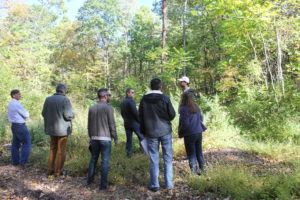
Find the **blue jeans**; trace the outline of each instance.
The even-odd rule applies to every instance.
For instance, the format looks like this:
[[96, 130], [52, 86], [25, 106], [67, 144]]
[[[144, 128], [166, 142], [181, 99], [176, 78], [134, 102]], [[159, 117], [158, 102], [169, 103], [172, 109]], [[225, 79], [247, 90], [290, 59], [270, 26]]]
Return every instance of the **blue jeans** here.
[[142, 138], [143, 140], [143, 136], [140, 132], [140, 128], [138, 123], [134, 124], [130, 126], [125, 125], [124, 127], [125, 129], [127, 141], [126, 139], [126, 149], [128, 153], [132, 153], [132, 133], [134, 132], [137, 136], [140, 142], [141, 142]]
[[111, 141], [96, 140], [92, 140], [91, 143], [91, 149], [90, 147], [91, 153], [91, 159], [89, 164], [88, 175], [88, 182], [89, 182], [93, 181], [95, 173], [96, 166], [99, 156], [100, 152], [101, 154], [101, 174], [100, 185], [100, 189], [107, 189], [108, 181], [109, 164], [110, 160], [111, 150]]
[[[15, 165], [23, 165], [27, 163], [31, 148], [31, 137], [29, 132], [25, 124], [23, 125], [12, 124], [11, 129], [13, 134], [12, 145], [11, 153], [12, 155], [12, 164]], [[21, 146], [21, 156], [20, 158], [20, 154], [19, 150]]]
[[147, 138], [148, 150], [149, 150], [150, 166], [150, 183], [148, 187], [149, 188], [158, 188], [160, 187], [158, 178], [159, 176], [159, 148], [161, 142], [163, 155], [164, 165], [164, 174], [165, 188], [167, 189], [171, 189], [174, 187], [173, 182], [173, 177], [172, 156], [172, 135], [171, 133], [164, 136], [157, 138]]
[[198, 162], [200, 170], [204, 170], [204, 158], [202, 150], [202, 133], [196, 133], [198, 134], [194, 134], [187, 136], [184, 137], [184, 142], [187, 155], [189, 160], [189, 164], [191, 169], [194, 174], [197, 166], [196, 159]]

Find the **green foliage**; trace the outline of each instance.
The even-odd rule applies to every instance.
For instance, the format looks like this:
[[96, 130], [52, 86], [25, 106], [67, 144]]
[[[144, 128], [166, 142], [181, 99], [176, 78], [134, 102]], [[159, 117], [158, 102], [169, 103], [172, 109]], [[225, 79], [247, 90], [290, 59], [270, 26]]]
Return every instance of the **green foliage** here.
[[249, 89], [246, 94], [242, 94], [236, 102], [230, 106], [230, 111], [236, 125], [241, 128], [241, 133], [250, 137], [257, 140], [263, 140], [270, 139], [279, 141], [283, 142], [286, 141], [290, 141], [299, 142], [299, 120], [298, 113], [292, 105], [288, 101], [286, 98], [279, 101], [278, 104], [273, 100], [273, 96], [267, 96], [263, 91], [250, 92], [250, 94], [253, 93], [253, 96], [249, 95]]
[[300, 180], [299, 182], [300, 175], [298, 170], [290, 174], [278, 173], [280, 174], [269, 174], [265, 177], [258, 176], [251, 172], [244, 169], [239, 168], [235, 167], [229, 167], [225, 168], [221, 166], [208, 170], [206, 175], [201, 176], [197, 177], [194, 176], [190, 178], [190, 185], [201, 192], [209, 192], [220, 195], [223, 197], [229, 197], [233, 199], [296, 199], [300, 197], [299, 189], [300, 185]]

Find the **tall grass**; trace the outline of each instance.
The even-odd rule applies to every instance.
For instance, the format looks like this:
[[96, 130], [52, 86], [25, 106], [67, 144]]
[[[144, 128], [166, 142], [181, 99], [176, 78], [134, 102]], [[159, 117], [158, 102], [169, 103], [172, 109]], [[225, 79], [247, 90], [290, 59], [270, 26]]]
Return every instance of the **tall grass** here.
[[278, 173], [280, 174], [269, 174], [262, 177], [257, 175], [246, 169], [231, 166], [224, 169], [224, 166], [218, 166], [209, 169], [206, 175], [200, 176], [191, 176], [189, 179], [190, 184], [193, 188], [197, 189], [202, 192], [209, 192], [217, 196], [228, 197], [231, 199], [285, 199], [287, 200], [292, 199], [296, 199], [300, 198], [300, 175], [299, 171], [295, 171], [290, 174]]
[[[203, 192], [213, 192], [216, 196], [229, 197], [236, 199], [286, 199], [299, 197], [299, 164], [300, 146], [290, 141], [282, 142], [278, 142], [270, 140], [260, 141], [251, 140], [244, 136], [240, 135], [240, 129], [234, 125], [229, 113], [225, 107], [221, 107], [217, 98], [210, 100], [204, 99], [206, 107], [211, 109], [204, 113], [204, 123], [208, 129], [203, 135], [203, 146], [204, 150], [212, 148], [221, 148], [232, 147], [250, 151], [254, 153], [280, 161], [288, 162], [293, 165], [294, 170], [288, 174], [283, 172], [276, 175], [272, 174], [268, 174], [263, 177], [258, 176], [248, 169], [243, 167], [234, 167], [214, 166], [210, 167], [205, 175], [199, 177], [195, 176], [189, 177], [187, 181], [193, 187]], [[115, 116], [120, 145], [116, 147], [113, 145], [112, 150], [110, 169], [110, 182], [116, 184], [135, 184], [146, 185], [149, 177], [149, 159], [143, 154], [139, 152], [138, 139], [134, 135], [134, 156], [130, 159], [126, 157], [125, 143], [126, 139], [122, 118], [118, 110], [115, 108]], [[67, 157], [65, 164], [65, 168], [69, 170], [71, 174], [78, 176], [86, 176], [89, 162], [91, 156], [88, 149], [89, 141], [87, 130], [87, 116], [88, 108], [75, 104], [76, 117], [73, 121], [73, 134], [68, 138]], [[37, 117], [28, 121], [28, 126], [32, 136], [33, 147], [30, 159], [35, 165], [46, 170], [49, 150], [49, 137], [44, 134], [43, 122], [41, 117]], [[179, 159], [186, 156], [183, 140], [178, 138], [177, 131], [179, 116], [178, 114], [172, 123], [173, 129], [173, 154], [175, 158]], [[8, 142], [11, 136], [8, 124], [4, 120], [4, 116], [0, 120], [0, 132]], [[178, 99], [172, 97], [171, 99], [176, 112], [178, 109]], [[186, 175], [181, 179], [186, 180]], [[178, 176], [182, 175], [174, 173]]]

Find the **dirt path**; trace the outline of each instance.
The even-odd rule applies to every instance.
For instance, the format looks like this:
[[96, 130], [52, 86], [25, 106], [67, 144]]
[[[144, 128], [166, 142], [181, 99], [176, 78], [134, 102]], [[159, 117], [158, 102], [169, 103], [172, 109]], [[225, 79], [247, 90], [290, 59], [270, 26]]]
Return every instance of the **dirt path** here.
[[[158, 199], [212, 199], [209, 194], [202, 194], [190, 188], [184, 178], [177, 178], [176, 175], [183, 177], [188, 176], [189, 172], [188, 163], [184, 158], [174, 158], [175, 183], [175, 187], [172, 193], [162, 189], [158, 192], [154, 193], [150, 191], [143, 185], [111, 185], [108, 191], [99, 191], [97, 182], [87, 187], [85, 177], [74, 177], [68, 176], [64, 178], [59, 178], [53, 179], [46, 176], [45, 172], [35, 166], [30, 166], [26, 168], [15, 167], [11, 165], [7, 165], [7, 159], [5, 164], [0, 160], [0, 199], [57, 199], [114, 199], [143, 199], [147, 200]], [[205, 151], [205, 157], [208, 168], [217, 164], [226, 165], [234, 164], [244, 166], [254, 170], [259, 169], [259, 171], [266, 169], [276, 172], [278, 164], [274, 165], [273, 161], [260, 157], [252, 153], [238, 149], [230, 148], [226, 148], [224, 149], [210, 149]]]

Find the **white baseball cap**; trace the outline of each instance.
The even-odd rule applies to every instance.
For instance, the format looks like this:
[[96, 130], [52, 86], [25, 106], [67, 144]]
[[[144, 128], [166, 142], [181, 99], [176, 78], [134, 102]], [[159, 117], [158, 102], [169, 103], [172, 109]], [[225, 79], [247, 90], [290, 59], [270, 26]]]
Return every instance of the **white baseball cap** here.
[[187, 83], [189, 83], [190, 82], [188, 77], [186, 76], [181, 77], [180, 79], [177, 79], [181, 82], [183, 82], [183, 81]]

